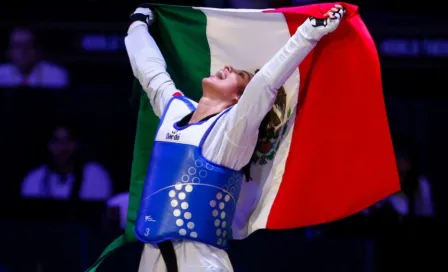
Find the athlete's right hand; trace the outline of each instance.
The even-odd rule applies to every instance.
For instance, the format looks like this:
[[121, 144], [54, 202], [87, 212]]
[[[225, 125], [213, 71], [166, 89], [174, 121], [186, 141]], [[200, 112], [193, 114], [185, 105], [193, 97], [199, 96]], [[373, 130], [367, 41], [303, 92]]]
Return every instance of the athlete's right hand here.
[[133, 22], [140, 21], [146, 23], [149, 27], [154, 21], [154, 17], [153, 13], [149, 7], [148, 8], [148, 4], [143, 4], [138, 7], [130, 17], [130, 24], [135, 23]]
[[299, 26], [298, 30], [306, 39], [318, 41], [324, 36], [335, 31], [339, 25], [345, 13], [345, 8], [342, 6], [337, 4], [332, 8], [325, 14], [324, 18], [318, 19], [320, 18], [310, 17], [300, 26]]

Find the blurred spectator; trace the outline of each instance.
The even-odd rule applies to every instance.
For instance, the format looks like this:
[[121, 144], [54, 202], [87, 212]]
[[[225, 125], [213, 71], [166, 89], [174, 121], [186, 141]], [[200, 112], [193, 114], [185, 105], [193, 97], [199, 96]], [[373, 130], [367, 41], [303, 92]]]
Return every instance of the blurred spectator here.
[[23, 181], [21, 192], [23, 197], [28, 198], [78, 199], [87, 200], [106, 200], [112, 195], [112, 183], [108, 173], [99, 163], [87, 162], [81, 155], [79, 143], [72, 127], [65, 123], [60, 125], [55, 126], [52, 132], [51, 139], [48, 143], [49, 158], [45, 164], [29, 173]]
[[394, 195], [389, 198], [390, 203], [396, 212], [401, 215], [430, 216], [434, 215], [432, 195], [430, 183], [425, 177], [421, 175], [417, 162], [417, 158], [408, 153], [401, 151], [397, 151], [397, 164], [400, 180], [402, 191]]
[[11, 32], [8, 51], [7, 53], [10, 63], [0, 65], [0, 87], [18, 87], [22, 86], [27, 87], [58, 88], [62, 88], [67, 87], [69, 83], [68, 74], [63, 68], [48, 62], [43, 59], [35, 35], [30, 29], [21, 27], [15, 29]]
[[368, 211], [369, 214], [373, 213], [396, 216], [410, 216], [425, 217], [434, 216], [433, 200], [432, 197], [431, 186], [427, 178], [421, 175], [416, 156], [409, 151], [404, 149], [397, 149], [396, 154], [397, 165], [401, 186], [401, 191], [378, 203]]
[[108, 220], [113, 221], [117, 221], [119, 224], [120, 228], [125, 229], [126, 224], [127, 212], [128, 208], [129, 192], [125, 192], [114, 196], [110, 199], [107, 202], [108, 211], [107, 212], [107, 216]]

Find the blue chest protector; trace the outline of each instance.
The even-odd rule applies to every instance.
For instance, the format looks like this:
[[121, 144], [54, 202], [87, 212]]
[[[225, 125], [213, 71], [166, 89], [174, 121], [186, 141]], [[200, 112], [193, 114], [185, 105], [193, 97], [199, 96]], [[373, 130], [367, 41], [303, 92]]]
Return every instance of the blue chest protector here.
[[188, 126], [184, 128], [177, 128], [176, 123], [195, 108], [192, 102], [183, 97], [177, 97], [172, 99], [166, 108], [157, 133], [146, 177], [135, 227], [136, 236], [144, 243], [156, 244], [168, 240], [189, 239], [225, 249], [228, 245], [228, 240], [231, 236], [231, 227], [236, 205], [239, 195], [243, 175], [241, 171], [237, 171], [214, 163], [204, 158], [202, 154], [202, 145], [219, 118], [224, 115], [226, 111], [204, 122]]

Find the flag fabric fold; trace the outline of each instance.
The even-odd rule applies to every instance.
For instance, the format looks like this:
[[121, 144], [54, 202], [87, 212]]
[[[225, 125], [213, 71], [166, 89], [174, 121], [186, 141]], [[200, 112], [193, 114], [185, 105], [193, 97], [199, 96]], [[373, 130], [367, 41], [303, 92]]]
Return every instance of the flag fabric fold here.
[[[276, 130], [268, 135], [262, 135], [254, 157], [251, 173], [259, 189], [258, 193], [248, 190], [242, 192], [241, 199], [249, 199], [255, 194], [254, 210], [246, 220], [245, 231], [236, 238], [243, 238], [258, 229], [286, 229], [314, 225], [340, 219], [355, 213], [400, 189], [383, 97], [379, 59], [374, 43], [355, 6], [342, 3], [347, 10], [346, 16], [335, 32], [323, 38], [287, 81], [284, 86], [286, 98], [278, 100], [280, 122], [275, 124]], [[201, 80], [228, 64], [252, 72], [262, 67], [287, 41], [296, 30], [309, 16], [322, 17], [334, 4], [329, 3], [297, 7], [261, 10], [224, 9], [202, 8], [153, 4], [151, 7], [157, 19], [150, 29], [167, 62], [167, 69], [179, 90], [192, 99], [199, 99], [202, 93]], [[128, 222], [123, 241], [136, 241], [133, 230], [155, 131], [159, 121], [152, 111], [146, 95], [142, 92], [138, 120], [131, 180]]]

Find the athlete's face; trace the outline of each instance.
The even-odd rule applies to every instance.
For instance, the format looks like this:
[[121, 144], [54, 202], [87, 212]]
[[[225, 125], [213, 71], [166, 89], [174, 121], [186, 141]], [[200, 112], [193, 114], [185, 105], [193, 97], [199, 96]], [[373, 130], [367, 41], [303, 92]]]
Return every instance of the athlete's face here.
[[243, 70], [237, 70], [230, 66], [226, 66], [221, 69], [215, 74], [203, 79], [203, 85], [204, 91], [210, 92], [221, 99], [232, 101], [232, 103], [236, 103], [246, 87], [250, 81], [253, 77], [253, 74]]

